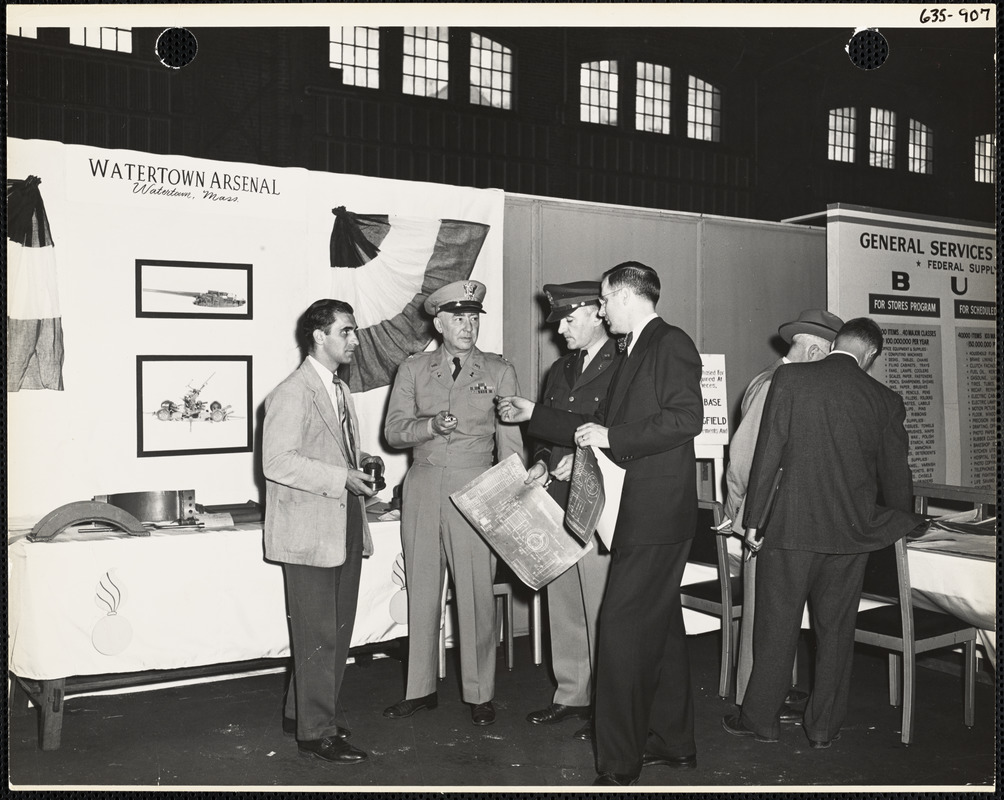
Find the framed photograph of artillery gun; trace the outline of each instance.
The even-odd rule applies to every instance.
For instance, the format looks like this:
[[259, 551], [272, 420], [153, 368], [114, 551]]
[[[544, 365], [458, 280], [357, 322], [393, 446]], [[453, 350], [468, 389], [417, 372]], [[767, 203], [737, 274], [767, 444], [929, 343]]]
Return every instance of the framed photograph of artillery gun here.
[[137, 357], [137, 457], [148, 457], [251, 452], [252, 448], [252, 414], [251, 410], [252, 356], [205, 356], [141, 355]]
[[238, 319], [253, 319], [252, 284], [252, 264], [243, 264], [137, 259], [135, 276], [136, 292], [136, 317], [141, 318]]

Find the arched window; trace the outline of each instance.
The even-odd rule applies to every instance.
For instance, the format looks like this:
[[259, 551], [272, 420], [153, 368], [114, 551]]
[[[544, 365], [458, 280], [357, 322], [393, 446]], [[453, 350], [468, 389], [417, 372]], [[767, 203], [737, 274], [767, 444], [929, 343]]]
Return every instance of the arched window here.
[[69, 43], [113, 51], [128, 53], [132, 53], [132, 28], [100, 27], [90, 27], [78, 28], [70, 27], [69, 32]]
[[688, 79], [687, 120], [687, 134], [689, 138], [706, 141], [719, 142], [721, 137], [721, 93], [719, 89], [709, 83], [690, 75]]
[[994, 134], [987, 134], [975, 137], [975, 181], [985, 183], [995, 183], [995, 162], [996, 138]]
[[365, 87], [374, 89], [379, 88], [379, 28], [357, 26], [355, 27], [331, 27], [329, 39], [329, 67], [342, 69], [342, 81], [344, 85]]
[[449, 27], [405, 27], [403, 46], [403, 75], [402, 90], [404, 94], [448, 99]]
[[635, 114], [635, 126], [637, 130], [666, 134], [670, 132], [671, 71], [669, 67], [638, 61], [636, 77]]
[[470, 100], [472, 104], [487, 106], [508, 110], [512, 108], [512, 90], [513, 58], [511, 49], [477, 33], [471, 32], [470, 80]]
[[584, 62], [580, 66], [580, 117], [582, 121], [615, 126], [618, 124], [617, 115], [618, 80], [617, 61]]
[[827, 154], [829, 160], [851, 163], [855, 162], [856, 130], [856, 107], [842, 107], [829, 110], [828, 133], [828, 147]]
[[895, 148], [896, 116], [895, 112], [871, 107], [870, 112], [869, 149], [869, 165], [891, 169], [895, 167]]
[[931, 174], [933, 170], [933, 134], [929, 127], [913, 119], [909, 119], [908, 170], [915, 173], [924, 174]]

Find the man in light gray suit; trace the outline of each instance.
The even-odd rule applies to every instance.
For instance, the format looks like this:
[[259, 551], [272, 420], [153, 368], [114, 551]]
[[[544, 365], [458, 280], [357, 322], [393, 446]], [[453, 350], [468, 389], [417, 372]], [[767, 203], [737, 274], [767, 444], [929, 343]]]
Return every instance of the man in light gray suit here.
[[267, 487], [264, 538], [265, 558], [283, 564], [294, 668], [286, 701], [284, 731], [296, 733], [300, 755], [339, 764], [357, 764], [367, 759], [367, 753], [347, 743], [350, 732], [336, 723], [338, 700], [354, 623], [362, 558], [373, 552], [365, 514], [365, 498], [374, 494], [371, 477], [357, 467], [383, 459], [362, 454], [356, 445], [358, 428], [348, 387], [335, 375], [339, 366], [351, 363], [358, 343], [352, 306], [337, 300], [321, 299], [311, 305], [297, 323], [297, 339], [307, 355], [302, 364], [270, 393], [265, 401], [262, 464]]
[[[785, 363], [806, 363], [820, 360], [828, 354], [833, 340], [843, 323], [839, 317], [822, 309], [808, 309], [801, 312], [797, 320], [780, 325], [778, 333], [789, 346], [788, 353], [754, 377], [746, 389], [741, 406], [741, 421], [729, 445], [729, 462], [726, 473], [727, 499], [725, 509], [726, 517], [731, 520], [733, 532], [741, 538], [746, 534], [742, 524], [750, 472], [765, 401], [775, 370]], [[755, 590], [755, 560], [747, 560], [743, 566], [743, 608], [736, 680], [736, 704], [741, 705], [752, 669]], [[782, 710], [781, 722], [800, 722], [801, 712], [789, 707]], [[791, 703], [803, 701], [807, 695], [793, 691], [788, 698]]]

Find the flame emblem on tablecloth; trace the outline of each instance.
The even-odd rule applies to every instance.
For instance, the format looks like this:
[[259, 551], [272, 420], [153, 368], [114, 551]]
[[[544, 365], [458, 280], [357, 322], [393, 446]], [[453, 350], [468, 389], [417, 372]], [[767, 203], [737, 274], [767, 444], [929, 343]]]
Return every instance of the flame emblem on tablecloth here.
[[132, 641], [133, 633], [131, 623], [118, 613], [124, 597], [123, 583], [108, 570], [95, 586], [95, 603], [107, 612], [105, 616], [98, 619], [92, 631], [92, 643], [95, 649], [104, 655], [113, 656], [123, 652]]

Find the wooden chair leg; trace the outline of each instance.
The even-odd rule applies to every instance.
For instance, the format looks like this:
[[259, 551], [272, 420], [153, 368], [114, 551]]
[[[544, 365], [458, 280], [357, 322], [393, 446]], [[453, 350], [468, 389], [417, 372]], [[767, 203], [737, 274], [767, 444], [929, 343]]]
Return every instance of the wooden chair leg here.
[[965, 693], [964, 720], [966, 726], [972, 729], [974, 722], [976, 660], [975, 656], [976, 644], [974, 640], [964, 642], [965, 665], [964, 688]]
[[511, 590], [505, 595], [506, 625], [507, 667], [511, 671], [514, 665], [514, 620], [513, 597]]
[[909, 745], [912, 740], [915, 687], [916, 658], [904, 656], [896, 658], [902, 661], [903, 667], [902, 703], [903, 707], [901, 740], [904, 745]]
[[729, 695], [729, 685], [730, 667], [732, 659], [732, 627], [731, 622], [726, 616], [722, 616], [720, 625], [721, 641], [720, 672], [719, 690], [718, 693], [721, 698], [727, 698]]
[[898, 653], [894, 652], [890, 652], [888, 659], [889, 695], [889, 701], [891, 706], [898, 707], [903, 704], [903, 689], [901, 681], [901, 675], [903, 668], [903, 657]]

